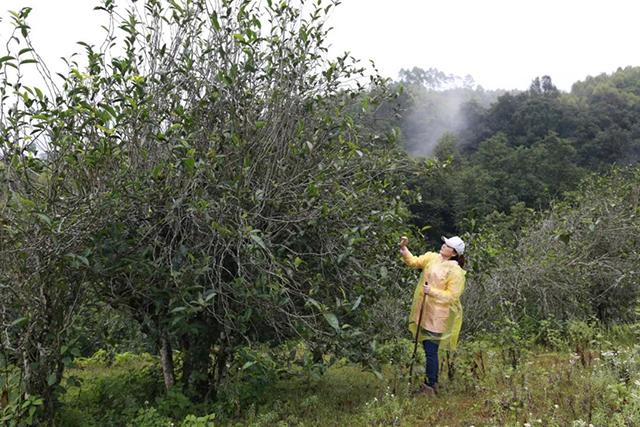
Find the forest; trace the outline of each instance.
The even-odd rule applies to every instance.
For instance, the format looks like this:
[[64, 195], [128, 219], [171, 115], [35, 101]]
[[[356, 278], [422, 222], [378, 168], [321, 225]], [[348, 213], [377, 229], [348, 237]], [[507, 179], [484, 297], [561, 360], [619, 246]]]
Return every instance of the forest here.
[[[348, 54], [328, 59], [329, 17], [340, 1], [286, 2], [243, 0], [140, 0], [130, 7], [103, 0], [95, 8], [110, 19], [101, 47], [79, 42], [80, 55], [67, 59], [68, 70], [50, 70], [30, 38], [29, 7], [1, 15], [13, 25], [0, 64], [0, 421], [6, 426], [424, 426], [634, 426], [640, 423], [640, 67], [628, 66], [574, 83], [569, 93], [556, 89], [551, 76], [532, 76], [528, 91], [485, 90], [469, 76], [460, 77], [435, 69], [402, 69], [398, 76], [381, 76]], [[467, 242], [463, 327], [458, 350], [440, 353], [441, 392], [433, 399], [412, 397], [413, 377], [424, 376], [424, 357], [419, 351], [415, 372], [408, 315], [418, 274], [403, 264], [398, 251], [401, 236], [407, 236], [414, 254], [438, 250], [441, 236], [455, 235]], [[36, 85], [25, 80], [25, 70], [36, 70], [42, 81]]]

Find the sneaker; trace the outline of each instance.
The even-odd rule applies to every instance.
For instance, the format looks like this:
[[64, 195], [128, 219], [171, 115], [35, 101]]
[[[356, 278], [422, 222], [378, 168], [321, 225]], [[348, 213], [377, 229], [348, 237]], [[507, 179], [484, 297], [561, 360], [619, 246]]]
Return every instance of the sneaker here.
[[434, 397], [436, 394], [435, 388], [431, 387], [425, 383], [422, 383], [418, 389], [413, 392], [413, 396], [416, 397]]
[[435, 395], [438, 395], [440, 391], [440, 388], [438, 383], [435, 383], [432, 387], [434, 391]]

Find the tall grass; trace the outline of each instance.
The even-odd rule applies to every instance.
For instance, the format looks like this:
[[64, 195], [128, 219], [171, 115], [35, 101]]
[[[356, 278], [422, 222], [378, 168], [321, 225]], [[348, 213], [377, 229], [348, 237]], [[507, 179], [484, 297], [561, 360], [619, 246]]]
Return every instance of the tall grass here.
[[[319, 380], [297, 375], [294, 368], [279, 379], [256, 390], [252, 381], [243, 381], [235, 401], [198, 402], [176, 390], [167, 395], [162, 394], [162, 382], [153, 358], [119, 354], [108, 369], [103, 361], [92, 359], [81, 361], [72, 374], [80, 380], [81, 387], [72, 388], [65, 398], [65, 406], [59, 416], [60, 424], [71, 427], [109, 425], [146, 427], [151, 426], [421, 426], [633, 426], [640, 425], [640, 349], [630, 328], [597, 331], [588, 325], [572, 325], [572, 334], [565, 334], [561, 345], [557, 341], [553, 348], [536, 344], [535, 337], [512, 343], [497, 334], [463, 342], [456, 354], [441, 354], [441, 393], [434, 398], [412, 397], [406, 377], [408, 352], [402, 350], [411, 344], [405, 340], [399, 340], [391, 347], [382, 346], [378, 352], [387, 359], [382, 379], [344, 362], [335, 363]], [[515, 364], [508, 351], [513, 344], [521, 347]]]

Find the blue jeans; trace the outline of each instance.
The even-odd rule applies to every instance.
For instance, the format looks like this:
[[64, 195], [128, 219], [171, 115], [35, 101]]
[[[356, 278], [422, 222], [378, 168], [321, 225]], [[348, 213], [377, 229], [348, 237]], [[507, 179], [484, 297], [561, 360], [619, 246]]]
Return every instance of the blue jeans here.
[[[433, 387], [438, 381], [439, 366], [438, 359], [438, 354], [439, 340], [423, 340], [423, 346], [426, 358], [426, 382], [429, 386]], [[431, 333], [434, 335], [441, 335], [437, 334]]]

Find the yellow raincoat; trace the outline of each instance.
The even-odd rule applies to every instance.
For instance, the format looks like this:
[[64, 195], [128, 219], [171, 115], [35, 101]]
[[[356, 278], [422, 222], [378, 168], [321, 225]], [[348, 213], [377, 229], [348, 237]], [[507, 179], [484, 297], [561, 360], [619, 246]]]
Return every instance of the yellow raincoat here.
[[[446, 350], [456, 350], [458, 339], [462, 323], [462, 307], [460, 301], [460, 297], [464, 289], [466, 272], [460, 267], [456, 261], [444, 261], [438, 253], [428, 252], [418, 257], [413, 256], [407, 249], [403, 256], [403, 260], [409, 267], [422, 269], [422, 273], [415, 289], [410, 317], [409, 328], [415, 338], [417, 326], [424, 297], [423, 285], [427, 282], [430, 286], [430, 295], [426, 295], [419, 340], [432, 339], [440, 339], [439, 349]], [[429, 335], [428, 331], [443, 334], [437, 338]]]

